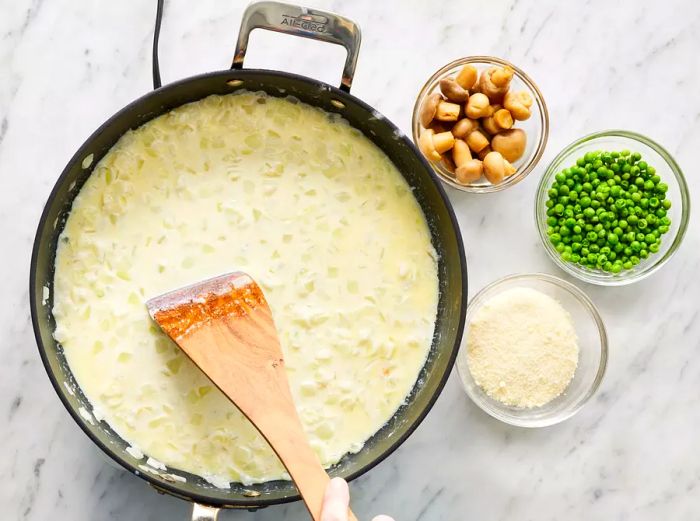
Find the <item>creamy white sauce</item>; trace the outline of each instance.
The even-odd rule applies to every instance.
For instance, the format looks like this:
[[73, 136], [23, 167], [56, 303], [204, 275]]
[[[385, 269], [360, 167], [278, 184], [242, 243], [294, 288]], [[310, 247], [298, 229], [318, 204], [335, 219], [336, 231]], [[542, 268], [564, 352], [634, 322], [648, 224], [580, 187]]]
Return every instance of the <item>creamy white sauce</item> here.
[[425, 217], [402, 176], [378, 148], [343, 120], [295, 101], [248, 93], [211, 97], [176, 109], [126, 134], [100, 162], [76, 198], [58, 245], [54, 291], [55, 338], [62, 343], [73, 374], [98, 413], [128, 442], [153, 460], [203, 476], [220, 487], [234, 481], [249, 483], [287, 477], [279, 461], [255, 429], [151, 321], [143, 302], [160, 293], [226, 272], [244, 270], [259, 282], [266, 294], [278, 328], [293, 396], [309, 440], [326, 467], [350, 452], [354, 452], [393, 415], [413, 386], [432, 343], [438, 296], [436, 261]]

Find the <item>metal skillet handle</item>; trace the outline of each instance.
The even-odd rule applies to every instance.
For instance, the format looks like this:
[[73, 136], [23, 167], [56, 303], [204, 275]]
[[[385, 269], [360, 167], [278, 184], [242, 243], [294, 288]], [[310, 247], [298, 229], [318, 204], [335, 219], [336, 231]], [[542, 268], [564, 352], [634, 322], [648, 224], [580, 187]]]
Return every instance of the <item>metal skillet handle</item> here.
[[192, 521], [217, 521], [218, 515], [220, 509], [218, 508], [206, 506], [196, 503], [194, 503], [192, 513]]
[[358, 57], [361, 40], [360, 28], [352, 21], [336, 14], [324, 11], [271, 1], [265, 1], [250, 4], [244, 12], [231, 69], [242, 69], [251, 30], [259, 28], [294, 35], [344, 46], [347, 52], [340, 89], [349, 92], [351, 87]]

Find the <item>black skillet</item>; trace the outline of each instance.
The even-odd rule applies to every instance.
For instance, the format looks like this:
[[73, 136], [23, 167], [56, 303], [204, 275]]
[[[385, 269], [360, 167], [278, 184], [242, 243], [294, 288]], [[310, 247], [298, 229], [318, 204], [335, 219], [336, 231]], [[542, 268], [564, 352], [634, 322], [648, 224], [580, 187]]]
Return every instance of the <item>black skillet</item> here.
[[[193, 519], [214, 520], [219, 508], [257, 508], [298, 500], [297, 491], [290, 481], [276, 481], [250, 486], [232, 483], [230, 489], [216, 488], [201, 478], [175, 469], [143, 472], [143, 462], [124, 450], [129, 446], [104, 422], [93, 421], [90, 414], [92, 407], [79, 388], [66, 362], [62, 348], [53, 338], [52, 291], [57, 240], [75, 197], [97, 163], [124, 133], [174, 108], [213, 94], [228, 94], [240, 89], [264, 91], [273, 96], [293, 96], [306, 103], [341, 115], [385, 152], [408, 182], [427, 217], [433, 244], [438, 253], [440, 298], [436, 329], [429, 356], [409, 397], [387, 424], [368, 440], [361, 452], [347, 455], [329, 471], [350, 480], [366, 472], [392, 453], [417, 427], [432, 407], [450, 374], [463, 332], [467, 293], [467, 272], [462, 240], [453, 210], [436, 176], [409, 139], [371, 107], [349, 93], [360, 47], [360, 31], [355, 23], [336, 14], [274, 2], [254, 3], [245, 10], [231, 69], [197, 75], [161, 87], [157, 56], [157, 44], [163, 1], [159, 0], [154, 47], [154, 90], [136, 100], [118, 112], [93, 133], [70, 160], [55, 185], [44, 208], [34, 242], [30, 274], [30, 302], [33, 326], [41, 357], [57, 394], [73, 418], [94, 443], [124, 468], [149, 482], [157, 490], [194, 503]], [[348, 50], [340, 89], [306, 77], [282, 72], [242, 68], [250, 32], [256, 27], [341, 45]]]

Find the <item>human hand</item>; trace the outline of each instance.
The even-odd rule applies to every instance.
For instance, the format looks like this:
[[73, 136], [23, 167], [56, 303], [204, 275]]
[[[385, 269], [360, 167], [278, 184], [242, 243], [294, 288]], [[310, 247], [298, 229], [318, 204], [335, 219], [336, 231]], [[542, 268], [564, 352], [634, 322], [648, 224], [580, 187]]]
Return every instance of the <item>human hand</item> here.
[[[349, 489], [347, 483], [344, 479], [335, 477], [331, 480], [328, 485], [325, 492], [321, 516], [321, 521], [348, 521], [349, 497]], [[391, 517], [384, 515], [375, 516], [372, 521], [395, 521]]]

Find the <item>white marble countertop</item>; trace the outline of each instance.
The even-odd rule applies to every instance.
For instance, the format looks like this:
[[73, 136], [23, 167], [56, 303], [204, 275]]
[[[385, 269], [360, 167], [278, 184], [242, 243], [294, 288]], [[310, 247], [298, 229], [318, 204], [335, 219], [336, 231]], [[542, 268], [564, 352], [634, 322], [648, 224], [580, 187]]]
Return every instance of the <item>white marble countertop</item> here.
[[[363, 519], [384, 511], [399, 520], [555, 520], [559, 519], [654, 520], [700, 520], [700, 324], [697, 317], [700, 288], [700, 231], [693, 217], [681, 251], [660, 273], [627, 288], [601, 288], [578, 283], [602, 310], [611, 341], [608, 371], [599, 394], [573, 419], [552, 428], [528, 431], [494, 421], [470, 402], [453, 374], [432, 413], [395, 455], [351, 485], [355, 510]], [[547, 258], [536, 234], [531, 210], [537, 181], [548, 161], [567, 143], [590, 131], [619, 127], [643, 132], [666, 146], [686, 171], [695, 206], [700, 206], [700, 174], [695, 168], [700, 141], [700, 3], [690, 0], [630, 2], [584, 1], [338, 1], [314, 0], [314, 6], [342, 13], [361, 24], [364, 39], [353, 91], [408, 132], [413, 101], [423, 81], [439, 66], [462, 55], [489, 54], [505, 57], [527, 70], [544, 91], [552, 121], [549, 144], [540, 165], [523, 183], [503, 193], [479, 197], [450, 191], [467, 246], [470, 294], [496, 278], [512, 272], [542, 271], [563, 275]], [[0, 418], [0, 517], [4, 520], [70, 519], [76, 521], [189, 520], [186, 502], [156, 494], [145, 482], [112, 467], [72, 421], [51, 388], [39, 358], [30, 325], [27, 293], [30, 250], [42, 205], [65, 163], [87, 136], [112, 113], [150, 89], [150, 50], [155, 2], [7, 1], [0, 2], [0, 231], [4, 245], [0, 258]], [[164, 82], [229, 66], [243, 2], [170, 0], [160, 47]], [[287, 69], [338, 84], [343, 58], [341, 48], [269, 33], [253, 35], [246, 65]], [[221, 518], [255, 521], [305, 519], [300, 503], [253, 513], [229, 512]]]

